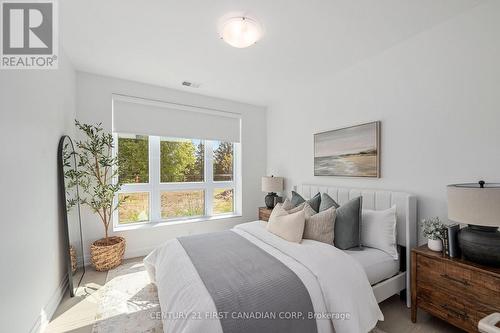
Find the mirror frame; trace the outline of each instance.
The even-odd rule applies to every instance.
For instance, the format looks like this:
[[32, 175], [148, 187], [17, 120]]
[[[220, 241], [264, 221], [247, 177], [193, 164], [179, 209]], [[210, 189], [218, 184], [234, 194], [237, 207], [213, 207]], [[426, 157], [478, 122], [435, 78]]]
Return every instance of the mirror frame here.
[[[80, 204], [78, 199], [76, 206], [77, 208], [78, 219], [80, 234], [80, 238], [82, 249], [82, 266], [83, 272], [76, 286], [74, 287], [72, 275], [73, 276], [70, 253], [70, 244], [67, 208], [67, 204], [64, 168], [63, 152], [65, 141], [68, 140], [73, 151], [75, 151], [72, 139], [68, 135], [64, 135], [59, 139], [58, 152], [58, 170], [60, 182], [59, 187], [61, 205], [61, 209], [63, 216], [63, 227], [65, 239], [64, 245], [65, 247], [65, 258], [67, 266], [67, 272], [69, 292], [71, 297], [75, 297], [75, 289], [79, 287], [85, 273], [85, 264], [83, 252], [83, 239], [81, 221]], [[77, 198], [79, 199], [79, 190], [78, 185], [76, 185], [76, 190]], [[75, 168], [77, 167], [76, 158], [73, 154]]]

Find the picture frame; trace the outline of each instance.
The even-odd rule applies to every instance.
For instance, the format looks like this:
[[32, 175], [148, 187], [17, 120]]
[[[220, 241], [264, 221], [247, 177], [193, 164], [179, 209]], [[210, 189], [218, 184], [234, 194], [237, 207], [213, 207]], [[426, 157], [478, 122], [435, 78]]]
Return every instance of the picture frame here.
[[380, 178], [380, 133], [381, 121], [375, 121], [357, 125], [335, 129], [314, 134], [314, 176], [352, 177], [361, 178]]

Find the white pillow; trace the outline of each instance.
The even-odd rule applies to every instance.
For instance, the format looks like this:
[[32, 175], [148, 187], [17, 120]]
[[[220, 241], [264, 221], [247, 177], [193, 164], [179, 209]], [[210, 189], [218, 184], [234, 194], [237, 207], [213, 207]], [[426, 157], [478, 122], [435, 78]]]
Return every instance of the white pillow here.
[[266, 227], [268, 231], [288, 241], [293, 242], [300, 243], [303, 235], [305, 223], [305, 214], [303, 210], [290, 214], [284, 209], [283, 209], [282, 205], [277, 205], [273, 210], [270, 217]]
[[379, 211], [364, 209], [362, 210], [361, 233], [361, 242], [363, 246], [365, 246], [379, 249], [387, 253], [397, 260], [398, 256], [396, 240], [396, 206], [393, 206], [389, 209]]

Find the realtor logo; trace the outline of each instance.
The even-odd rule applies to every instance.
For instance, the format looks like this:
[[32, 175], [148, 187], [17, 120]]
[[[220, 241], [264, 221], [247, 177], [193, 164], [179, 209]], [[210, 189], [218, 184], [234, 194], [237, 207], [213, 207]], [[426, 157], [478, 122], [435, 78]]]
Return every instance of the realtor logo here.
[[58, 50], [57, 35], [57, 12], [55, 11], [56, 3], [52, 0], [46, 0], [34, 2], [28, 2], [16, 0], [3, 0], [1, 4], [2, 33], [0, 69], [57, 69], [57, 54]]

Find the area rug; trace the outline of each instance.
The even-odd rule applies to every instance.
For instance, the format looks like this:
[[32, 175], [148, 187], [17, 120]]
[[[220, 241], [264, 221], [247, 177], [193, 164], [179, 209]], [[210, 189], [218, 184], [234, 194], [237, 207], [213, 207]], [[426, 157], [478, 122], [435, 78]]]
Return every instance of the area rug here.
[[[107, 277], [105, 285], [98, 291], [98, 307], [95, 321], [92, 332], [97, 333], [163, 333], [162, 321], [156, 316], [160, 310], [156, 286], [150, 283], [146, 270], [142, 261], [137, 261], [124, 264], [116, 268], [109, 271]], [[386, 333], [376, 327], [371, 333]]]
[[105, 285], [99, 291], [98, 300], [98, 307], [96, 317], [92, 332], [97, 333], [163, 333], [163, 329], [161, 320], [157, 318], [157, 314], [160, 310], [156, 286], [150, 282], [142, 260], [124, 264], [108, 272]]

